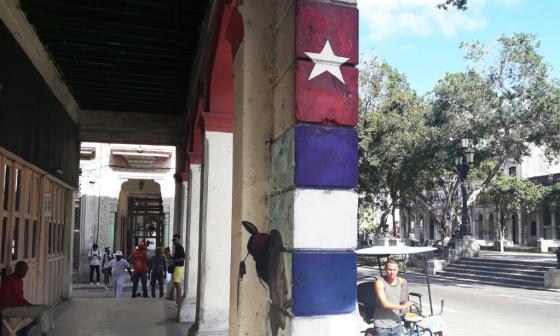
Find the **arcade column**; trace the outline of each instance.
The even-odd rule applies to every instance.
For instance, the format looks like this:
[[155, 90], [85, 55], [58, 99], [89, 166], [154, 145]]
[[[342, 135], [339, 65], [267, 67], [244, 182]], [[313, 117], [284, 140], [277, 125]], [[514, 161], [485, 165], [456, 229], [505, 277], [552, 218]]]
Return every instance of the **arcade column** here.
[[353, 189], [357, 184], [358, 147], [356, 130], [358, 107], [358, 13], [353, 1], [321, 2], [299, 0], [292, 2], [279, 2], [276, 6], [275, 56], [273, 92], [274, 123], [271, 151], [271, 190], [269, 213], [270, 244], [282, 250], [269, 261], [268, 288], [271, 302], [268, 314], [271, 335], [278, 335], [283, 328], [285, 335], [354, 335], [356, 325], [354, 313], [356, 303], [356, 262], [357, 210], [358, 198]]
[[196, 335], [228, 335], [229, 323], [230, 271], [231, 241], [232, 191], [232, 156], [233, 150], [232, 115], [212, 112], [208, 113], [203, 112], [204, 124], [204, 145], [202, 165], [202, 197], [200, 225], [199, 268], [198, 289], [197, 316], [194, 328]]

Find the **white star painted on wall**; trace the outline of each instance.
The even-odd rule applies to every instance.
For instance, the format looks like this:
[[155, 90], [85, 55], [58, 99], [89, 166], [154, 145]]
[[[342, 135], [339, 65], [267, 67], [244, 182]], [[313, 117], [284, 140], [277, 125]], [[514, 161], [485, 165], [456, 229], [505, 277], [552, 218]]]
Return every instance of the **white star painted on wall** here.
[[345, 83], [342, 74], [340, 70], [340, 65], [346, 62], [349, 58], [337, 56], [333, 53], [332, 49], [328, 40], [327, 40], [321, 52], [317, 53], [305, 52], [305, 53], [315, 64], [311, 73], [308, 80], [310, 80], [324, 72], [329, 72], [343, 83]]

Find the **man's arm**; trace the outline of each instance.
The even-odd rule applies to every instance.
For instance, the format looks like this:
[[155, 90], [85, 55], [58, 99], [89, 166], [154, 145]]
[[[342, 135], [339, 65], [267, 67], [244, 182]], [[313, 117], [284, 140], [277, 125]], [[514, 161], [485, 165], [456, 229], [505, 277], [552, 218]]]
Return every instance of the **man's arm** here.
[[376, 281], [375, 284], [375, 288], [376, 294], [379, 300], [380, 305], [381, 304], [383, 308], [393, 310], [404, 310], [408, 308], [412, 305], [412, 304], [413, 303], [408, 301], [404, 303], [399, 305], [395, 305], [389, 302], [386, 297], [385, 294], [384, 289], [384, 285], [382, 281]]

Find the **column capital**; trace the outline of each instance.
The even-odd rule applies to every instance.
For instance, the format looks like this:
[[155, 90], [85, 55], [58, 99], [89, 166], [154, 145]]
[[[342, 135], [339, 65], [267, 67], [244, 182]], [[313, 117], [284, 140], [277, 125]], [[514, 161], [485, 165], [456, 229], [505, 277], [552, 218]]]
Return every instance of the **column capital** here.
[[229, 113], [213, 112], [201, 112], [201, 117], [204, 127], [204, 131], [211, 131], [229, 133], [233, 133], [233, 114]]

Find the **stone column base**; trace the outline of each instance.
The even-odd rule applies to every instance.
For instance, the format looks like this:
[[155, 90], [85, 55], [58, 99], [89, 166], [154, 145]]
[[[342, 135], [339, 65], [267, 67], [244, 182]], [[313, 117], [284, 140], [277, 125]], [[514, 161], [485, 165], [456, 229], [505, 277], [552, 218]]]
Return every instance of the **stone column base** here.
[[426, 264], [427, 272], [430, 275], [436, 275], [438, 271], [439, 272], [443, 270], [443, 268], [449, 265], [449, 262], [445, 260], [438, 259], [434, 259], [432, 260], [428, 260]]
[[205, 321], [199, 324], [194, 324], [189, 331], [188, 336], [229, 336], [229, 330], [226, 323], [226, 326], [224, 330], [224, 322], [228, 321]]
[[181, 303], [178, 314], [178, 321], [181, 322], [187, 322], [191, 323], [195, 322], [196, 318], [196, 300], [194, 299], [186, 299], [181, 302]]
[[471, 236], [465, 236], [461, 239], [455, 239], [455, 245], [456, 257], [460, 258], [464, 257], [468, 257], [470, 258], [474, 257], [478, 257], [479, 255], [480, 248], [476, 240]]
[[554, 289], [560, 289], [560, 269], [551, 269], [544, 273], [544, 286], [545, 288]]

